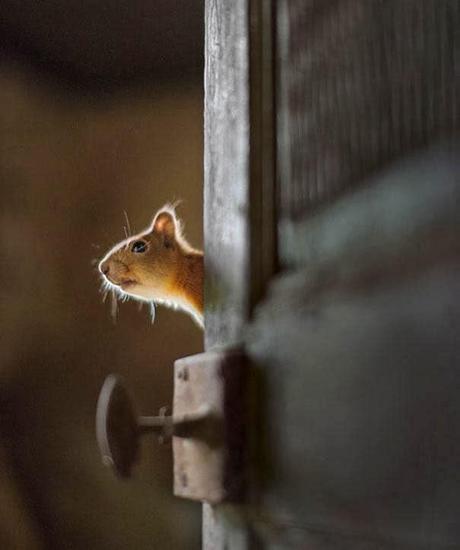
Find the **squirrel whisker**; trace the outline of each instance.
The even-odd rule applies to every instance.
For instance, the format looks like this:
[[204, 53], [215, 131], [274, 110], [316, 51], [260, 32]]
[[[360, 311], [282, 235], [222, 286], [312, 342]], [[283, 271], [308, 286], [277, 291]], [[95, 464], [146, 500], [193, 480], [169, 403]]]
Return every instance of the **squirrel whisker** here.
[[114, 323], [115, 323], [117, 319], [118, 307], [118, 299], [116, 290], [112, 287], [111, 298], [111, 316]]
[[127, 234], [126, 238], [128, 238], [132, 236], [131, 226], [130, 223], [127, 212], [128, 211], [124, 210], [124, 216], [126, 221], [125, 234], [126, 232], [126, 227], [127, 229]]

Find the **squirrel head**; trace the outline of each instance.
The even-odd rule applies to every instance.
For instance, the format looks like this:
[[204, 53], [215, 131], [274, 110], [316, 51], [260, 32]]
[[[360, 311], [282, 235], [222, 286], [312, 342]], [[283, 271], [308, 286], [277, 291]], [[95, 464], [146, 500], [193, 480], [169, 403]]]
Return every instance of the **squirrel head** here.
[[113, 247], [105, 256], [99, 264], [99, 269], [108, 284], [122, 294], [130, 296], [140, 300], [171, 303], [181, 307], [180, 284], [182, 273], [187, 267], [187, 260], [194, 256], [202, 257], [202, 253], [190, 247], [182, 235], [181, 224], [177, 218], [174, 209], [169, 206], [165, 206], [157, 212], [150, 226], [140, 233], [124, 240]]

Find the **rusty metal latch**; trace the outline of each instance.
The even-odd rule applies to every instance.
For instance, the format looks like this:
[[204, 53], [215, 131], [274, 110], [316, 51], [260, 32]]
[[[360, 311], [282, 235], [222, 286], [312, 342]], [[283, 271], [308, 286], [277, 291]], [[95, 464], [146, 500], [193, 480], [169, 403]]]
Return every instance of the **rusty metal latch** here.
[[243, 352], [233, 351], [209, 352], [177, 360], [174, 366], [174, 389], [173, 414], [168, 416], [164, 407], [158, 416], [137, 416], [128, 392], [119, 376], [110, 375], [106, 378], [99, 396], [96, 415], [96, 428], [97, 440], [104, 464], [111, 466], [116, 474], [123, 477], [128, 477], [138, 457], [140, 436], [149, 433], [157, 434], [161, 443], [172, 440], [174, 463], [174, 492], [177, 496], [214, 503], [240, 499], [243, 487], [245, 446], [244, 441], [245, 389], [246, 367]]

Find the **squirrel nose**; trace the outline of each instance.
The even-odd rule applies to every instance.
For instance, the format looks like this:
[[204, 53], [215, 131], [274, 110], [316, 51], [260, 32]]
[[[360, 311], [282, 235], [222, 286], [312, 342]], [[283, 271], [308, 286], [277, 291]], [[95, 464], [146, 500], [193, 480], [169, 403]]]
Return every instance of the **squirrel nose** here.
[[109, 263], [108, 261], [104, 261], [99, 264], [99, 269], [102, 274], [107, 275], [109, 272], [110, 268]]
[[123, 262], [118, 260], [111, 257], [106, 260], [102, 261], [99, 265], [99, 269], [102, 274], [112, 283], [117, 285], [125, 277], [129, 270], [127, 266]]

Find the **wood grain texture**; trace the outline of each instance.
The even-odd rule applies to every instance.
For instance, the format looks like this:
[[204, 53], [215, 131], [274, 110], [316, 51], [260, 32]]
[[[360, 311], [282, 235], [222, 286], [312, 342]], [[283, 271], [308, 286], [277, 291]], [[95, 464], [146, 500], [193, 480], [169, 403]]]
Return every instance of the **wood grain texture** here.
[[449, 136], [459, 129], [458, 57], [459, 51], [460, 3], [455, 0], [395, 0], [381, 1], [355, 0], [338, 2], [334, 0], [283, 0], [278, 3], [277, 27], [278, 45], [278, 129], [279, 209], [281, 219], [296, 219], [331, 201], [351, 188], [359, 186], [363, 179], [390, 161], [439, 138]]
[[249, 287], [247, 283], [249, 274], [249, 100], [248, 20], [247, 1], [223, 2], [216, 0], [207, 0], [206, 6], [205, 119], [205, 149], [204, 156], [205, 170], [204, 215], [206, 287], [205, 292], [206, 311], [205, 316], [206, 332], [205, 339], [207, 348], [231, 344], [240, 340], [242, 327], [248, 315], [249, 301]]
[[[249, 51], [248, 0], [237, 0], [230, 2], [207, 0], [205, 6], [205, 140], [204, 163], [205, 167], [204, 196], [205, 284], [205, 346], [207, 350], [218, 347], [229, 346], [241, 341], [250, 306], [250, 267], [249, 206], [250, 186], [249, 165], [250, 161], [249, 108]], [[203, 549], [208, 550], [243, 550], [249, 547], [247, 525], [244, 517], [238, 507], [230, 505], [212, 506], [205, 504], [203, 508]]]
[[[454, 251], [449, 247], [445, 257], [433, 255], [430, 267], [417, 262], [425, 250], [411, 239], [413, 270], [391, 272], [393, 279], [387, 286], [360, 264], [375, 243], [361, 227], [351, 247], [363, 253], [340, 280], [323, 278], [323, 264], [309, 252], [331, 251], [327, 273], [338, 274], [347, 241], [327, 249], [331, 226], [341, 238], [340, 212], [324, 208], [325, 219], [315, 227], [313, 242], [305, 232], [309, 227], [293, 223], [359, 186], [367, 175], [391, 160], [441, 136], [451, 136], [457, 127], [454, 30], [460, 9], [452, 0], [395, 2], [282, 0], [277, 4], [277, 124], [278, 242], [283, 266], [296, 267], [294, 276], [283, 275], [267, 301], [261, 305], [248, 335], [244, 335], [255, 297], [256, 266], [274, 265], [263, 253], [254, 261], [255, 234], [263, 227], [253, 214], [266, 212], [260, 189], [273, 172], [267, 153], [271, 146], [266, 79], [253, 65], [268, 61], [259, 48], [270, 41], [248, 27], [248, 17], [258, 16], [254, 4], [241, 0], [230, 2], [208, 0], [206, 7], [205, 155], [206, 349], [246, 341], [252, 358], [260, 369], [260, 420], [256, 435], [262, 449], [258, 465], [263, 472], [259, 508], [204, 507], [204, 548], [253, 548], [252, 529], [263, 524], [255, 538], [265, 548], [448, 548], [457, 543], [458, 532], [452, 512], [458, 503], [442, 479], [443, 467], [451, 479], [459, 464], [455, 456], [448, 456], [450, 438], [436, 411], [442, 410], [448, 426], [458, 428], [457, 378], [445, 358], [458, 360], [458, 348], [453, 345], [458, 319], [458, 271], [443, 265]], [[450, 226], [434, 234], [429, 249], [444, 252], [439, 243], [452, 242]], [[372, 199], [366, 196], [353, 212], [372, 222]], [[377, 239], [395, 235], [377, 223], [370, 228]], [[313, 288], [309, 283], [315, 260], [318, 268]], [[295, 254], [295, 243], [310, 246]], [[425, 399], [431, 387], [436, 389], [431, 401]], [[427, 416], [419, 404], [428, 404]], [[258, 93], [266, 103], [257, 105]]]

